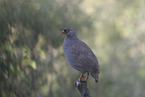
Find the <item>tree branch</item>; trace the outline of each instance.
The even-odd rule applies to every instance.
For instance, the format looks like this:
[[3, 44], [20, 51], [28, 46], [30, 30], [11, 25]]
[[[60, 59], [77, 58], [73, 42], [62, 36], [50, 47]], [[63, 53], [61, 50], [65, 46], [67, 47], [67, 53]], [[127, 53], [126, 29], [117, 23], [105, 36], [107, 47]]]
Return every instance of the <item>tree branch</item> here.
[[91, 97], [89, 93], [89, 91], [86, 85], [86, 83], [78, 81], [77, 80], [75, 85], [78, 89], [81, 94], [82, 97]]

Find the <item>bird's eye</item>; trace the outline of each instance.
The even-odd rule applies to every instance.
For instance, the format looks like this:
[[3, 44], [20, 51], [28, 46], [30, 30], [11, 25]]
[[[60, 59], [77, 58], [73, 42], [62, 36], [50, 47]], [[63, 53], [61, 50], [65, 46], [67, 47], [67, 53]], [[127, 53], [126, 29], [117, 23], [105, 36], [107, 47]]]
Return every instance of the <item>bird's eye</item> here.
[[64, 32], [68, 33], [69, 31], [69, 29], [64, 29]]
[[67, 29], [66, 32], [69, 32], [71, 30]]
[[64, 29], [64, 31], [65, 33], [67, 29]]

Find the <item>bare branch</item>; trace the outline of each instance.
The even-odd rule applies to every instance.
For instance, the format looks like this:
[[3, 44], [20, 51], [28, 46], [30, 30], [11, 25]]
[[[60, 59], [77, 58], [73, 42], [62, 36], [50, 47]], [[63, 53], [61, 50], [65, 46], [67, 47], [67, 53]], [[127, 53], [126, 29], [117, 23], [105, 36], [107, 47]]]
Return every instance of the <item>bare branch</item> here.
[[78, 89], [81, 94], [82, 97], [91, 97], [89, 93], [89, 91], [86, 85], [86, 83], [78, 81], [77, 80], [75, 85]]

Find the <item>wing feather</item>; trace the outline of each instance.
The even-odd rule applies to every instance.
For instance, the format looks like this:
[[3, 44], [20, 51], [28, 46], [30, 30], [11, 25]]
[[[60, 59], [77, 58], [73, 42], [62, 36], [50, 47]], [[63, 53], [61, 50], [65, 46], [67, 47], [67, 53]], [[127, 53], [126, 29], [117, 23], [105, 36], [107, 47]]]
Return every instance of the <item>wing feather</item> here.
[[74, 49], [76, 49], [75, 52], [77, 54], [75, 54], [79, 63], [80, 63], [83, 71], [86, 72], [94, 72], [99, 73], [99, 66], [97, 58], [93, 52], [87, 45], [88, 44], [83, 43], [85, 42], [79, 41], [78, 44], [77, 42], [75, 46], [74, 44]]

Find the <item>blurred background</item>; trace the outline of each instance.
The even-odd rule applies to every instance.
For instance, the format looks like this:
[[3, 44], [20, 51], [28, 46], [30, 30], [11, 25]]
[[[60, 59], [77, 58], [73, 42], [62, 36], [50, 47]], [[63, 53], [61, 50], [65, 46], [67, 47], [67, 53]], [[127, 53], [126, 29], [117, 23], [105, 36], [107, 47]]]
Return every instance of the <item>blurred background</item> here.
[[81, 73], [71, 67], [65, 59], [62, 46], [65, 35], [59, 33], [66, 27], [70, 27], [74, 29], [77, 33], [79, 38], [80, 39], [87, 43], [94, 52], [99, 60], [100, 66], [100, 78], [99, 83], [96, 84], [93, 78], [89, 76], [88, 85], [89, 90], [92, 97], [145, 97], [145, 0], [0, 0], [0, 97], [38, 97], [39, 93], [43, 97], [81, 97], [79, 91], [73, 86], [73, 82], [77, 80], [80, 74]]

